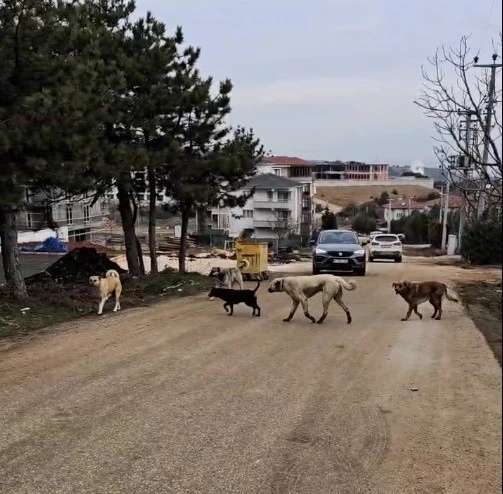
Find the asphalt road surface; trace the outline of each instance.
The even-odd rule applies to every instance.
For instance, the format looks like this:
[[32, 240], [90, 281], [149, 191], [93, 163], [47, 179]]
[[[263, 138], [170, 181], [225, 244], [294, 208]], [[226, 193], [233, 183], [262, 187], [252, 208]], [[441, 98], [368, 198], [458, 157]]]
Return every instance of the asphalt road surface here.
[[[324, 325], [313, 325], [299, 312], [289, 324], [282, 322], [291, 304], [286, 294], [267, 294], [264, 286], [258, 294], [263, 317], [251, 318], [249, 309], [240, 305], [232, 318], [225, 315], [220, 302], [198, 297], [82, 320], [0, 352], [0, 492], [36, 494], [79, 493], [195, 493], [409, 494], [493, 494], [501, 491], [501, 371], [484, 340], [458, 304], [446, 302], [443, 321], [431, 321], [431, 307], [421, 306], [425, 319], [400, 322], [406, 311], [405, 303], [393, 294], [390, 281], [401, 278], [447, 280], [453, 277], [453, 268], [375, 263], [366, 278], [357, 278], [358, 288], [343, 297], [353, 313], [353, 324], [347, 326], [344, 314], [334, 302]], [[322, 312], [318, 296], [310, 303], [315, 316]]]

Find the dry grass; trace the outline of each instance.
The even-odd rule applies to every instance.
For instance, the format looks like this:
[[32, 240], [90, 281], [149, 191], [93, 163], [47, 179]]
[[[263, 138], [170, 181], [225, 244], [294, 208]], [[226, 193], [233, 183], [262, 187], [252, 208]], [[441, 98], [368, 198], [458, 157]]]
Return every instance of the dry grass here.
[[[0, 339], [18, 337], [54, 324], [68, 321], [91, 314], [95, 315], [97, 308], [98, 301], [94, 293], [87, 284], [77, 284], [61, 286], [53, 283], [28, 286], [30, 298], [26, 301], [20, 302], [8, 297], [5, 292], [0, 291]], [[150, 304], [172, 297], [188, 296], [209, 290], [212, 284], [212, 279], [197, 273], [180, 274], [169, 269], [156, 275], [149, 275], [123, 280], [124, 288], [121, 304], [123, 309], [127, 309]], [[112, 310], [113, 304], [113, 297], [105, 306], [106, 311]]]
[[[380, 197], [381, 193], [385, 191], [393, 198], [402, 197], [413, 198], [425, 198], [431, 192], [435, 190], [419, 185], [397, 185], [391, 186], [378, 185], [346, 186], [317, 187], [317, 192], [315, 197], [333, 204], [344, 207], [352, 203], [361, 204], [371, 200], [376, 197]], [[392, 194], [394, 189], [398, 194]]]

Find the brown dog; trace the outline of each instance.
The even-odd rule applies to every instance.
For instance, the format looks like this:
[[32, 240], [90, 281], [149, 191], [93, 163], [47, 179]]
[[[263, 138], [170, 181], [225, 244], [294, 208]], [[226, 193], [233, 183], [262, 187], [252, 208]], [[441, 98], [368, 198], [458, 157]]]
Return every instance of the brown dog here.
[[400, 320], [407, 321], [410, 317], [412, 311], [422, 319], [422, 314], [418, 312], [417, 308], [419, 304], [429, 301], [434, 308], [434, 312], [432, 318], [437, 320], [441, 320], [442, 310], [442, 300], [444, 296], [449, 300], [455, 302], [459, 301], [450, 291], [445, 284], [434, 281], [429, 281], [417, 283], [406, 281], [401, 282], [394, 282], [391, 286], [395, 289], [395, 293], [401, 296], [409, 305], [407, 313], [405, 317]]

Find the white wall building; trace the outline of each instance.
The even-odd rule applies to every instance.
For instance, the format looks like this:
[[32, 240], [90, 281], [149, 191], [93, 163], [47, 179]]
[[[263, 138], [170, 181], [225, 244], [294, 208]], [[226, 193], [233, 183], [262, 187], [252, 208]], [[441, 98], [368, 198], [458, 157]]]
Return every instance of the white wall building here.
[[93, 232], [101, 228], [104, 214], [102, 202], [98, 201], [92, 205], [93, 195], [60, 199], [57, 193], [51, 195], [44, 192], [33, 192], [27, 188], [26, 195], [26, 208], [17, 213], [18, 231], [18, 243], [41, 242], [47, 238], [57, 236], [63, 241], [80, 241], [89, 240]]
[[288, 233], [301, 234], [303, 197], [304, 188], [302, 184], [270, 173], [258, 173], [241, 191], [236, 191], [236, 195], [240, 195], [244, 192], [249, 192], [253, 187], [256, 191], [243, 207], [229, 208], [225, 207], [209, 208], [206, 220], [206, 227], [226, 231], [230, 237], [237, 238], [245, 229], [250, 233], [251, 238], [262, 239], [271, 239], [285, 238]]

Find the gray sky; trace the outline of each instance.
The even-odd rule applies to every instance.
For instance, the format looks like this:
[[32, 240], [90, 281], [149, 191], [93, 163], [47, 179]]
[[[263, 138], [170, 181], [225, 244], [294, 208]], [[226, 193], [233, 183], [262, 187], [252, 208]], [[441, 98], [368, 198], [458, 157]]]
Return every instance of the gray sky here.
[[296, 156], [308, 159], [379, 161], [394, 164], [411, 164], [415, 162], [436, 166], [432, 150], [432, 124], [412, 102], [418, 95], [421, 87], [421, 66], [440, 44], [455, 45], [462, 35], [471, 34], [473, 47], [481, 50], [481, 61], [489, 60], [492, 52], [491, 41], [501, 30], [501, 0], [319, 0], [302, 1], [274, 0], [135, 0], [140, 14], [149, 10], [171, 29], [181, 24], [188, 43], [202, 47], [201, 70], [219, 80], [229, 77], [234, 84], [231, 122], [253, 128], [272, 154]]

